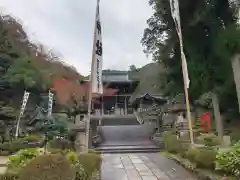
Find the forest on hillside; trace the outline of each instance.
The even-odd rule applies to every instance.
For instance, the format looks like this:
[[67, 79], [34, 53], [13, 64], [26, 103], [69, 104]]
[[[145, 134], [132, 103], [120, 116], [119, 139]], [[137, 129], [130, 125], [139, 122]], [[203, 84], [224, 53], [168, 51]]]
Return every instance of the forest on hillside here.
[[[69, 66], [62, 62], [60, 58], [50, 49], [41, 44], [35, 44], [31, 42], [21, 23], [11, 16], [1, 14], [0, 17], [0, 120], [11, 119], [15, 119], [19, 112], [22, 99], [25, 90], [31, 93], [29, 99], [28, 108], [33, 109], [40, 103], [42, 94], [47, 94], [49, 89], [53, 87], [53, 83], [56, 78], [60, 79], [63, 78], [67, 80], [71, 80], [72, 83], [64, 84], [57, 86], [57, 90], [64, 91], [65, 94], [70, 89], [65, 86], [73, 87], [74, 82], [79, 83], [83, 77], [78, 73], [74, 67]], [[61, 98], [62, 96], [57, 96]]]

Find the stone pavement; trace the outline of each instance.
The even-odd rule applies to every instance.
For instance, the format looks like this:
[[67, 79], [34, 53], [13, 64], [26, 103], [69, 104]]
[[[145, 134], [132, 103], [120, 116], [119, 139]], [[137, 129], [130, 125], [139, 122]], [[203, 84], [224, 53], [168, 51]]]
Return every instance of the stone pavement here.
[[102, 157], [103, 159], [101, 171], [101, 180], [197, 180], [197, 178], [192, 175], [179, 165], [175, 163], [175, 162], [164, 157], [158, 153], [152, 154], [103, 154]]

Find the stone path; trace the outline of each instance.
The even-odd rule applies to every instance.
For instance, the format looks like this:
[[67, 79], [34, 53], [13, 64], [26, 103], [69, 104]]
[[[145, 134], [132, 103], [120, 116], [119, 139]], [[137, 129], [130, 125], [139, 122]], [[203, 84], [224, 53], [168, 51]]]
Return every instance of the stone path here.
[[175, 163], [175, 162], [164, 157], [158, 153], [152, 154], [103, 154], [102, 157], [103, 159], [101, 173], [101, 180], [198, 180], [196, 178], [179, 165]]

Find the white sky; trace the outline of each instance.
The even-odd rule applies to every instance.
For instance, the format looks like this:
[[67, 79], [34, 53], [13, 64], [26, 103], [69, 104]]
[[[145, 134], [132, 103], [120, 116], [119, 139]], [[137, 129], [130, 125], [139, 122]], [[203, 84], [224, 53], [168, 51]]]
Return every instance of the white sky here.
[[[85, 75], [89, 74], [92, 50], [93, 27], [94, 23], [96, 4], [97, 0], [0, 0], [0, 10], [11, 14], [21, 19], [21, 20], [31, 39], [36, 40], [44, 44], [58, 52], [63, 56], [63, 61], [71, 65], [75, 66], [79, 73]], [[152, 61], [146, 57], [142, 50], [143, 50], [140, 41], [143, 34], [143, 30], [147, 27], [146, 20], [151, 16], [152, 12], [147, 0], [101, 0], [100, 5], [100, 13], [103, 31], [103, 68], [118, 69], [124, 70], [128, 69], [129, 65], [134, 64], [138, 67], [142, 66]]]

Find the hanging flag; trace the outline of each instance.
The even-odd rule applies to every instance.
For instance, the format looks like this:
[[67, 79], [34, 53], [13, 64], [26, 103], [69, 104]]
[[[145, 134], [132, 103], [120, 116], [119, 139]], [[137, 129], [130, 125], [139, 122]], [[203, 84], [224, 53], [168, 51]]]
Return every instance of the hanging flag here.
[[52, 115], [52, 111], [53, 99], [54, 95], [53, 92], [52, 94], [50, 90], [49, 92], [48, 99], [49, 97], [48, 106], [48, 115], [49, 117]]
[[181, 53], [182, 57], [183, 68], [184, 78], [186, 82], [185, 81], [187, 88], [189, 88], [190, 82], [189, 76], [188, 75], [188, 71], [186, 59], [184, 52]]
[[91, 79], [92, 83], [92, 93], [97, 93], [101, 94], [103, 93], [102, 76], [102, 62], [103, 58], [102, 57], [103, 53], [102, 40], [102, 30], [100, 18], [99, 7], [99, 0], [98, 0], [97, 4], [96, 15], [95, 23], [94, 36], [94, 41], [93, 54], [91, 74], [92, 75]]
[[182, 34], [181, 28], [180, 13], [179, 8], [179, 4], [178, 0], [170, 0], [170, 4], [172, 17], [174, 21], [176, 28], [177, 33], [179, 37], [180, 44], [181, 50], [182, 66], [183, 70], [183, 74], [184, 78], [187, 88], [189, 88], [190, 80], [188, 75], [188, 71], [186, 59], [183, 49]]
[[30, 93], [25, 91], [24, 94], [22, 104], [20, 111], [20, 116], [23, 116], [26, 106]]
[[181, 28], [180, 19], [179, 4], [178, 0], [170, 0], [171, 13], [175, 24], [178, 35], [182, 34], [181, 33]]
[[17, 121], [17, 125], [15, 135], [15, 137], [18, 137], [20, 122], [21, 118], [23, 115], [27, 104], [30, 93], [26, 91], [24, 91], [24, 94], [22, 103], [19, 116]]

